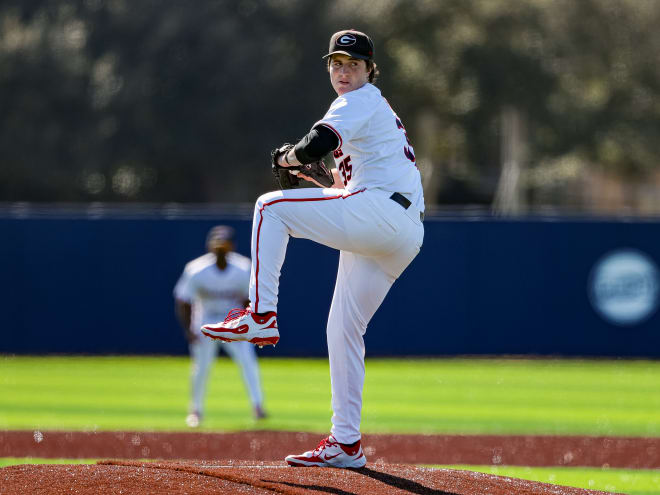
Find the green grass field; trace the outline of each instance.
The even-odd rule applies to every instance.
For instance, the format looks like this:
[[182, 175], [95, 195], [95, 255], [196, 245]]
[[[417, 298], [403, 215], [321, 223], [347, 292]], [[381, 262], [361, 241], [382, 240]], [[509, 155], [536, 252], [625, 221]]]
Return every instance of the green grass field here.
[[583, 468], [572, 467], [559, 469], [554, 467], [542, 468], [516, 467], [510, 466], [441, 466], [457, 469], [462, 469], [542, 482], [565, 486], [570, 486], [633, 495], [657, 495], [660, 491], [660, 470], [638, 470]]
[[[370, 433], [572, 434], [638, 436], [660, 436], [660, 362], [618, 360], [614, 361], [482, 359], [375, 360], [367, 360], [362, 431]], [[22, 357], [0, 356], [0, 429], [145, 430], [183, 430], [188, 398], [189, 359], [182, 357]], [[254, 422], [237, 367], [226, 358], [219, 358], [210, 377], [206, 420], [201, 430], [220, 431], [263, 429], [327, 432], [330, 426], [330, 388], [327, 359], [262, 359], [260, 363], [269, 420]], [[660, 494], [660, 472], [654, 471], [589, 470], [586, 474], [567, 469], [531, 470], [511, 475], [499, 466], [500, 474], [597, 489], [617, 490], [638, 495]], [[562, 482], [564, 474], [578, 482]]]
[[[564, 434], [660, 436], [660, 362], [632, 361], [438, 359], [434, 360], [368, 360], [364, 399], [363, 432], [513, 434]], [[131, 429], [170, 430], [183, 429], [188, 397], [189, 360], [184, 357], [16, 357], [0, 356], [0, 429], [33, 428], [91, 430]], [[247, 399], [238, 370], [228, 358], [220, 358], [214, 367], [209, 383], [206, 429], [230, 431], [257, 428], [327, 432], [330, 425], [330, 386], [327, 360], [319, 359], [262, 359], [260, 363], [267, 407], [272, 419], [257, 424], [252, 420]]]

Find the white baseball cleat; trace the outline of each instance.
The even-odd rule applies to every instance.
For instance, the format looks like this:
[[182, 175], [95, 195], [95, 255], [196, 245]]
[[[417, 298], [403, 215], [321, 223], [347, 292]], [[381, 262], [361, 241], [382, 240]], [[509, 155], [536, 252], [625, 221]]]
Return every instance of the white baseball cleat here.
[[261, 315], [254, 313], [249, 309], [232, 309], [223, 322], [212, 324], [203, 325], [201, 330], [203, 334], [211, 338], [220, 340], [225, 342], [246, 341], [259, 346], [268, 345], [276, 345], [279, 340], [279, 335], [276, 316], [276, 312], [272, 311]]
[[358, 440], [355, 444], [350, 447], [335, 440], [332, 435], [327, 438], [323, 439], [314, 451], [308, 451], [300, 455], [290, 455], [285, 458], [286, 462], [291, 466], [298, 467], [308, 467], [313, 466], [324, 467], [347, 468], [359, 468], [364, 467], [367, 462], [361, 447], [361, 441]]
[[197, 428], [200, 426], [201, 420], [201, 416], [199, 413], [195, 412], [191, 412], [186, 418], [186, 423], [188, 427], [193, 428]]

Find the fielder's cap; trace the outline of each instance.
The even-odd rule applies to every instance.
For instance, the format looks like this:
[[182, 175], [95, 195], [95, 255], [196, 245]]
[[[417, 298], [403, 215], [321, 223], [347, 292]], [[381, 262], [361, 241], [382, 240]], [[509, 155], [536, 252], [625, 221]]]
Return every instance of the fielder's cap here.
[[231, 226], [219, 225], [211, 228], [207, 235], [206, 241], [208, 245], [213, 242], [222, 242], [232, 240], [234, 236], [234, 230]]
[[326, 58], [334, 54], [343, 54], [354, 58], [366, 60], [372, 60], [374, 53], [374, 44], [367, 34], [351, 29], [337, 32], [331, 36], [329, 47], [329, 53], [322, 58]]

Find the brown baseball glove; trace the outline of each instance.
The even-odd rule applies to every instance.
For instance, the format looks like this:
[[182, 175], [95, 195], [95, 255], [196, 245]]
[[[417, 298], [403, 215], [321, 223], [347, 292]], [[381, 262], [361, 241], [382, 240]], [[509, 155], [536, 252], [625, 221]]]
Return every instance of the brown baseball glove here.
[[294, 146], [288, 142], [271, 152], [271, 159], [272, 171], [281, 189], [290, 189], [303, 187], [308, 182], [296, 176], [301, 172], [308, 177], [312, 178], [324, 187], [332, 187], [334, 183], [334, 179], [331, 171], [322, 160], [320, 160], [307, 164], [289, 167], [283, 167], [278, 164], [279, 157], [291, 150]]

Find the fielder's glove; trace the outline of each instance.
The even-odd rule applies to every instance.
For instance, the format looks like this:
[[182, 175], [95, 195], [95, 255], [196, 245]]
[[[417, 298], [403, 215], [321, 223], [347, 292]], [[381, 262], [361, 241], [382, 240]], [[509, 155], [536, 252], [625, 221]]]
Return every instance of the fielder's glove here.
[[298, 166], [287, 167], [283, 167], [278, 164], [279, 158], [291, 150], [295, 146], [289, 143], [285, 144], [275, 149], [271, 153], [271, 159], [272, 171], [281, 189], [290, 189], [303, 187], [303, 184], [308, 182], [297, 177], [297, 173], [301, 172], [307, 176], [315, 180], [324, 187], [331, 187], [334, 183], [334, 179], [331, 171], [321, 159], [311, 163]]

